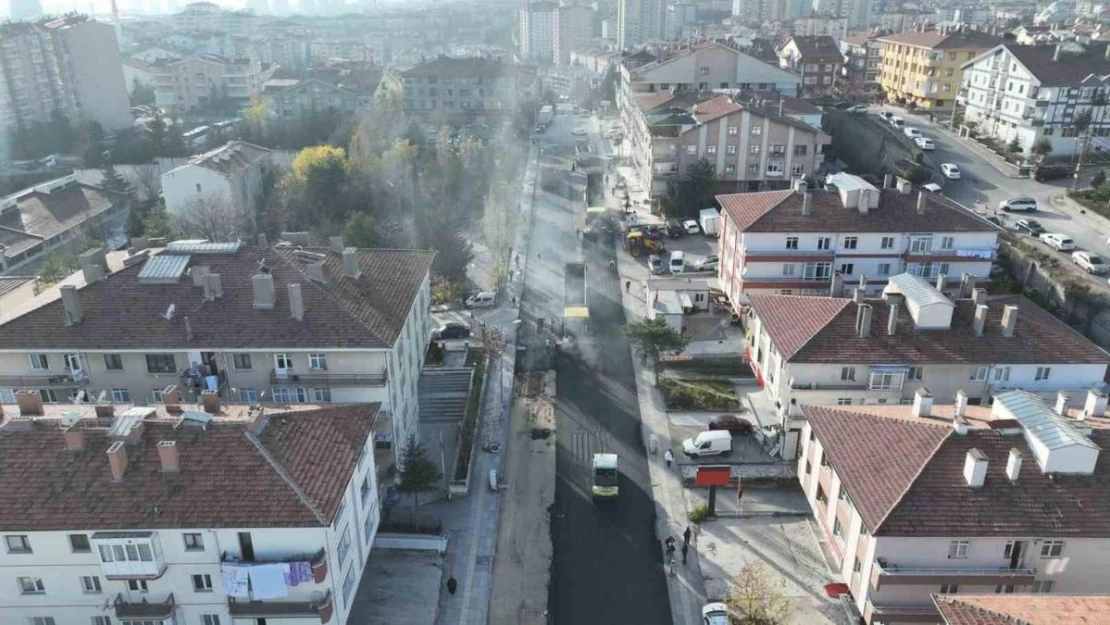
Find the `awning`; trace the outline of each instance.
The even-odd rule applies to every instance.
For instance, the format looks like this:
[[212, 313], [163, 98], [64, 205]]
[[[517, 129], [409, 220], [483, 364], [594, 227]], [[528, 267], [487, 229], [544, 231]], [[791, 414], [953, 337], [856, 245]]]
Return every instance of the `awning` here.
[[683, 309], [690, 309], [694, 308], [693, 302], [689, 295], [685, 293], [680, 293], [679, 296], [680, 302]]

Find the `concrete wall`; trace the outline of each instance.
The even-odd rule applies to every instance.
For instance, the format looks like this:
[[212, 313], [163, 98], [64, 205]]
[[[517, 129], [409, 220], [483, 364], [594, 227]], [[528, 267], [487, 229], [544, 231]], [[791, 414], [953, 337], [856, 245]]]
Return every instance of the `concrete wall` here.
[[429, 536], [431, 535], [409, 534], [379, 533], [372, 547], [380, 549], [414, 550], [423, 551], [435, 551], [439, 553], [445, 553], [448, 541], [446, 535]]
[[[833, 137], [833, 143], [826, 148], [827, 158], [838, 158], [846, 163], [851, 171], [858, 173], [869, 173], [880, 176], [891, 172], [900, 159], [911, 159], [915, 146], [910, 139], [887, 128], [875, 116], [845, 113], [840, 111], [832, 111], [825, 114], [823, 130]], [[924, 167], [928, 170], [934, 166], [931, 158], [926, 154]]]

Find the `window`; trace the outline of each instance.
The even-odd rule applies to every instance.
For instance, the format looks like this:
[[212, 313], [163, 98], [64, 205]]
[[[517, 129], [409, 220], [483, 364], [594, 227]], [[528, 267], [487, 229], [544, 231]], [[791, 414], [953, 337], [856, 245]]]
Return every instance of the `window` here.
[[782, 175], [783, 171], [783, 162], [768, 162], [766, 171], [768, 175]]
[[747, 166], [746, 170], [748, 174], [757, 174], [758, 172], [758, 168], [759, 168], [758, 164], [753, 163], [748, 165]]
[[709, 75], [710, 68], [708, 66], [704, 66], [699, 68], [699, 75], [700, 75], [704, 76]]
[[793, 156], [807, 156], [808, 145], [795, 145], [793, 149]]
[[146, 580], [128, 580], [128, 586], [130, 591], [135, 592], [144, 593], [144, 594], [148, 592], [148, 586]]
[[104, 354], [103, 356], [106, 370], [123, 370], [122, 356], [119, 354]]
[[890, 275], [891, 268], [891, 264], [887, 263], [880, 263], [878, 266], [878, 275], [882, 276], [886, 276]]
[[31, 553], [32, 551], [27, 535], [6, 535], [5, 540], [8, 553]]
[[892, 249], [894, 246], [894, 237], [882, 237], [881, 242], [881, 249]]
[[795, 264], [784, 264], [782, 268], [782, 276], [795, 276]]
[[940, 586], [939, 594], [956, 594], [958, 591], [958, 584], [944, 584]]
[[14, 389], [0, 388], [0, 404], [15, 404], [16, 402], [14, 393]]
[[841, 372], [840, 379], [843, 381], [855, 381], [855, 374], [856, 372], [854, 367], [842, 367]]
[[762, 131], [762, 126], [758, 125], [755, 125], [751, 127], [750, 133], [753, 135], [761, 135]]
[[852, 404], [852, 399], [850, 398], [838, 398], [837, 401], [837, 405], [844, 406], [848, 406]]
[[904, 378], [905, 372], [885, 371], [875, 371], [870, 374], [869, 388], [872, 390], [891, 390], [901, 388]]
[[219, 615], [213, 614], [206, 614], [202, 616], [202, 625], [221, 625]]
[[772, 144], [770, 147], [770, 154], [774, 156], [781, 156], [785, 155], [786, 148], [786, 144]]
[[793, 163], [791, 166], [791, 175], [795, 177], [802, 176], [805, 174], [805, 167], [803, 163]]
[[[736, 169], [735, 165], [730, 164], [726, 164], [725, 169], [725, 173], [728, 174], [734, 174], [736, 170]], [[732, 147], [734, 146], [729, 146]]]
[[1004, 381], [1009, 381], [1010, 373], [1010, 366], [1002, 366], [994, 368], [994, 374], [993, 378], [995, 382]]
[[347, 526], [343, 531], [337, 550], [338, 560], [341, 567], [345, 564], [351, 545], [351, 541], [350, 526]]
[[1011, 594], [1015, 592], [1015, 585], [997, 585], [995, 592], [997, 594]]
[[813, 85], [817, 84], [817, 77], [813, 76], [808, 76], [804, 78], [803, 83], [807, 85]]
[[857, 249], [858, 243], [858, 237], [853, 236], [849, 236], [844, 239], [844, 249]]
[[941, 244], [940, 248], [943, 249], [949, 250], [954, 248], [954, 237], [950, 236], [944, 236], [941, 240]]
[[34, 594], [45, 594], [44, 586], [41, 578], [33, 577], [17, 577], [20, 588], [21, 594], [25, 595]]
[[851, 275], [854, 271], [854, 263], [842, 263], [839, 268], [839, 273], [846, 275]]
[[49, 363], [47, 355], [43, 354], [31, 354], [29, 357], [32, 369], [38, 371], [49, 370]]
[[987, 379], [988, 367], [984, 366], [980, 366], [978, 367], [973, 367], [970, 369], [969, 380], [976, 381], [983, 381]]
[[966, 540], [955, 540], [950, 543], [948, 555], [948, 559], [960, 559], [967, 558], [970, 544], [970, 541]]
[[1049, 379], [1051, 372], [1051, 367], [1037, 367], [1035, 375], [1035, 381], [1040, 381]]
[[737, 149], [738, 149], [736, 145], [729, 145], [727, 146], [726, 147], [726, 153], [729, 155], [733, 155], [737, 154]]
[[92, 625], [112, 625], [111, 621], [111, 617], [107, 616], [92, 616]]
[[907, 370], [906, 377], [907, 380], [912, 380], [919, 381], [923, 379], [923, 367], [919, 366], [911, 367]]
[[1031, 593], [1051, 593], [1055, 582], [1048, 580], [1037, 580], [1033, 582]]
[[188, 551], [203, 551], [204, 549], [203, 536], [199, 533], [184, 533], [183, 535], [185, 550]]
[[750, 154], [755, 155], [757, 155], [761, 153], [761, 146], [757, 144], [756, 145], [752, 145], [750, 148]]
[[839, 540], [843, 541], [843, 528], [838, 517], [834, 521], [833, 534]]
[[817, 240], [817, 250], [829, 250], [831, 247], [831, 237], [819, 237]]
[[312, 399], [313, 402], [322, 403], [329, 403], [332, 401], [331, 390], [330, 388], [315, 388], [310, 390]]
[[239, 401], [245, 403], [254, 404], [258, 402], [259, 398], [257, 389], [251, 388], [241, 388], [239, 391]]
[[345, 605], [348, 605], [353, 597], [352, 594], [354, 590], [355, 586], [354, 572], [356, 567], [352, 566], [345, 577], [342, 588], [343, 600]]
[[102, 591], [101, 583], [98, 576], [81, 576], [81, 582], [84, 594], [100, 594]]
[[152, 388], [151, 393], [152, 402], [157, 403], [163, 403], [164, 388]]
[[233, 368], [239, 370], [248, 370], [252, 369], [252, 364], [251, 355], [248, 353], [233, 354]]
[[915, 237], [911, 239], [910, 246], [910, 251], [913, 253], [929, 253], [932, 249], [932, 237]]
[[274, 387], [272, 390], [273, 401], [280, 403], [305, 403], [307, 400], [307, 394], [305, 388], [283, 387]]
[[42, 617], [31, 617], [29, 621], [30, 625], [56, 625], [55, 618], [48, 616]]
[[711, 145], [706, 147], [706, 153], [709, 154], [716, 154], [717, 152], [717, 146]]
[[129, 390], [125, 388], [111, 388], [112, 401], [117, 404], [122, 403], [129, 403], [130, 399]]
[[198, 182], [195, 186], [197, 194], [198, 192], [199, 194], [202, 190], [202, 185], [199, 183]]
[[83, 534], [72, 534], [68, 536], [71, 547], [71, 551], [74, 553], [91, 553], [91, 548], [90, 543], [87, 535]]
[[207, 574], [195, 574], [191, 576], [194, 591], [199, 592], [211, 592], [213, 588], [211, 576]]
[[316, 354], [309, 353], [309, 359], [310, 369], [315, 370], [326, 371], [328, 368], [326, 354], [320, 353], [314, 353]]
[[1060, 557], [1064, 548], [1065, 542], [1061, 540], [1047, 540], [1041, 544], [1041, 558]]
[[806, 280], [826, 280], [831, 277], [832, 269], [831, 263], [807, 263], [803, 265], [802, 279]]
[[729, 136], [733, 136], [738, 134], [738, 127], [736, 126], [729, 126], [727, 131]]
[[798, 250], [799, 238], [795, 236], [791, 236], [786, 238], [786, 249]]
[[146, 359], [148, 372], [153, 374], [164, 373], [173, 373], [177, 372], [175, 359], [173, 354], [147, 354]]

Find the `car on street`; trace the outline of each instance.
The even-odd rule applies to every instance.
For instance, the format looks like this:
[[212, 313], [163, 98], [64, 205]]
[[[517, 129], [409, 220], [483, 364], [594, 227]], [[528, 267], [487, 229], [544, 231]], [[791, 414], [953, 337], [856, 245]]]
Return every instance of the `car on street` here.
[[1038, 236], [1042, 242], [1058, 251], [1069, 251], [1074, 250], [1075, 246], [1074, 242], [1071, 238], [1064, 234], [1058, 233], [1045, 233]]
[[898, 116], [893, 116], [888, 118], [889, 123], [893, 126], [897, 128], [903, 128], [905, 124], [904, 119]]
[[734, 415], [727, 414], [714, 417], [709, 421], [707, 430], [726, 430], [733, 434], [746, 435], [752, 433], [753, 427], [751, 422]]
[[1015, 225], [1019, 232], [1024, 232], [1034, 236], [1038, 236], [1044, 233], [1045, 231], [1044, 227], [1036, 220], [1030, 219], [1022, 219], [1017, 221]]
[[999, 209], [1005, 212], [1013, 212], [1017, 211], [1024, 212], [1036, 212], [1038, 208], [1037, 202], [1034, 198], [1024, 197], [1007, 199], [999, 203]]
[[471, 334], [469, 326], [464, 323], [455, 321], [451, 321], [444, 324], [432, 332], [433, 339], [441, 340], [458, 339], [468, 338]]
[[572, 131], [572, 135], [576, 137], [580, 137], [584, 136], [588, 133], [585, 129], [581, 128], [576, 128]]
[[718, 270], [719, 258], [717, 254], [711, 254], [694, 262], [694, 270], [699, 272], [714, 271]]
[[867, 112], [868, 108], [866, 105], [858, 104], [860, 105], [855, 105], [850, 107], [846, 109], [846, 112], [851, 113], [863, 113]]
[[919, 129], [912, 127], [907, 127], [902, 131], [906, 136], [914, 140], [915, 140], [924, 136]]
[[923, 136], [919, 136], [914, 139], [915, 144], [922, 150], [930, 151], [935, 149], [935, 142], [931, 138]]
[[957, 180], [961, 178], [961, 172], [958, 166], [953, 163], [942, 163], [941, 168], [942, 174], [947, 178], [951, 180]]
[[665, 273], [667, 269], [666, 265], [661, 257], [657, 255], [649, 255], [648, 262], [651, 275], [661, 275]]
[[683, 222], [683, 226], [687, 234], [697, 234], [701, 232], [699, 224], [696, 220], [687, 220]]
[[704, 605], [701, 610], [702, 618], [701, 625], [730, 625], [730, 619], [726, 603], [715, 602]]
[[682, 443], [682, 449], [685, 455], [691, 458], [727, 454], [732, 451], [732, 435], [728, 431], [720, 430], [706, 430], [691, 438], [685, 439]]
[[681, 238], [685, 233], [682, 223], [676, 219], [672, 218], [666, 220], [665, 227], [667, 234], [670, 238]]
[[465, 304], [467, 308], [493, 308], [496, 304], [496, 292], [492, 291], [482, 291], [466, 299]]
[[1084, 251], [1077, 251], [1072, 254], [1072, 261], [1077, 265], [1085, 270], [1089, 273], [1101, 275], [1110, 271], [1110, 267], [1103, 258], [1096, 254]]

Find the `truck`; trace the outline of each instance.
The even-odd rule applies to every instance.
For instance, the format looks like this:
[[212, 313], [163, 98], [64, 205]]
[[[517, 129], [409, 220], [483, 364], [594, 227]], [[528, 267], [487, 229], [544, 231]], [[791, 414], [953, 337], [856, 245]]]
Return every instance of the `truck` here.
[[584, 334], [588, 326], [589, 312], [586, 296], [586, 264], [581, 262], [566, 263], [564, 269], [564, 335], [574, 336]]
[[550, 105], [543, 105], [540, 109], [537, 118], [536, 125], [545, 128], [550, 124], [554, 116], [554, 108]]
[[611, 453], [594, 453], [592, 467], [592, 483], [591, 491], [593, 500], [615, 499], [619, 494], [618, 463], [618, 455]]
[[720, 219], [720, 215], [717, 209], [713, 208], [706, 208], [699, 211], [699, 224], [703, 233], [707, 236], [719, 236]]

